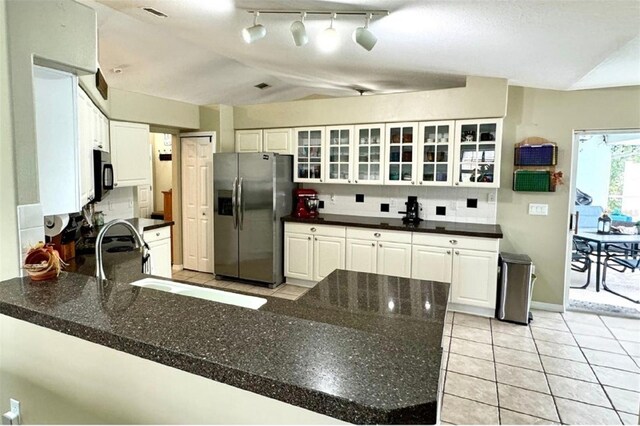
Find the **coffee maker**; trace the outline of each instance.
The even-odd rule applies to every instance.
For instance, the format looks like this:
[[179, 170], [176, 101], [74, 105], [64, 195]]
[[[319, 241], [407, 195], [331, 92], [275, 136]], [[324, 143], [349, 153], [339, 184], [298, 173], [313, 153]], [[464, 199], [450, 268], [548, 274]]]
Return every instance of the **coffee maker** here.
[[422, 220], [420, 217], [420, 205], [417, 200], [417, 196], [408, 196], [408, 200], [405, 203], [406, 207], [406, 211], [398, 212], [406, 215], [402, 219], [404, 223], [408, 223], [417, 224]]
[[318, 193], [312, 189], [297, 189], [294, 191], [295, 203], [295, 208], [293, 216], [300, 218], [314, 218], [318, 216], [318, 208], [319, 204]]

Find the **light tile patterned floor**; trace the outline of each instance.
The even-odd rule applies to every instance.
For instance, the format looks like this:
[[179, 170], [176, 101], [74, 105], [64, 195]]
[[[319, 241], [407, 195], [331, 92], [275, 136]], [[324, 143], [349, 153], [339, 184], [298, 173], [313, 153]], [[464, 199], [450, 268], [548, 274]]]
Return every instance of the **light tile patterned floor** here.
[[291, 300], [296, 300], [308, 291], [308, 288], [286, 284], [282, 284], [276, 288], [272, 289], [266, 287], [248, 284], [216, 279], [213, 274], [204, 273], [187, 270], [174, 271], [172, 277], [177, 280], [218, 288], [226, 288], [256, 295], [263, 295], [281, 298]]
[[443, 345], [446, 352], [445, 380], [441, 419], [445, 424], [637, 424], [640, 405], [640, 320], [572, 312], [563, 314], [540, 311], [533, 311], [534, 319], [530, 326], [517, 325], [460, 313], [448, 313]]

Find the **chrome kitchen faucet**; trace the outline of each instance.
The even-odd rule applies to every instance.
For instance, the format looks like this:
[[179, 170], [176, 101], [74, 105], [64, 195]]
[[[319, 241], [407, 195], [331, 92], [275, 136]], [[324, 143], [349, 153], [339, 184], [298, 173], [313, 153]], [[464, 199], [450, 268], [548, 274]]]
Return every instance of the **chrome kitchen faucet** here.
[[143, 247], [142, 268], [142, 273], [150, 273], [149, 262], [150, 256], [149, 247], [135, 227], [127, 221], [122, 219], [116, 219], [104, 225], [98, 234], [95, 245], [96, 261], [96, 272], [95, 276], [100, 280], [105, 280], [106, 278], [103, 268], [102, 255], [102, 242], [105, 234], [111, 227], [118, 224], [123, 225], [130, 230], [136, 243], [135, 248]]

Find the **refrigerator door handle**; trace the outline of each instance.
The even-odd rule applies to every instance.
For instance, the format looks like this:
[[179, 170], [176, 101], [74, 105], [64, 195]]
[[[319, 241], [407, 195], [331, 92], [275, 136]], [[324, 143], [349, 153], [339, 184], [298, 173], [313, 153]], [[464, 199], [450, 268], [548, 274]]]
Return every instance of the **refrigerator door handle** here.
[[237, 183], [238, 177], [234, 178], [234, 179], [232, 191], [232, 217], [233, 221], [234, 229], [237, 229], [238, 225], [237, 210]]
[[508, 267], [506, 262], [503, 262], [501, 266], [501, 300], [499, 313], [498, 318], [502, 320], [505, 318], [505, 307], [507, 295], [507, 290], [506, 282], [507, 284]]
[[242, 193], [243, 187], [243, 177], [241, 177], [238, 184], [238, 208], [239, 226], [240, 230], [243, 230], [244, 210], [244, 202]]

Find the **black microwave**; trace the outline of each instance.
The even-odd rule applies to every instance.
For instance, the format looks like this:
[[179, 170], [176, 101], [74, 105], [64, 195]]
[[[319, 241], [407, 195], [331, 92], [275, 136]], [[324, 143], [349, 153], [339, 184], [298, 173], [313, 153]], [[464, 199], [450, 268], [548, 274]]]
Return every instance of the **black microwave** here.
[[103, 200], [107, 193], [114, 188], [114, 182], [113, 167], [111, 163], [110, 153], [98, 150], [93, 150], [94, 172], [94, 184], [95, 196], [94, 201], [99, 201]]

